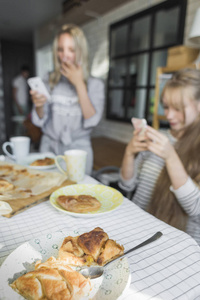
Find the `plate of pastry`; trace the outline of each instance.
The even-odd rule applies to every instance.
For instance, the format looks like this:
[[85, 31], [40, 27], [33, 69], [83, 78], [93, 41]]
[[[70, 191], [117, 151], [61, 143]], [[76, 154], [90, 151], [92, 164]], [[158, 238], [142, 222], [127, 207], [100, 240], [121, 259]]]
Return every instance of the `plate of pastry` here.
[[118, 208], [123, 202], [123, 195], [118, 191], [114, 188], [99, 184], [76, 184], [74, 185], [70, 185], [59, 189], [52, 193], [50, 197], [50, 201], [51, 205], [60, 211], [67, 214], [77, 217], [96, 217], [105, 214], [109, 213]]
[[[70, 230], [51, 233], [33, 239], [21, 245], [8, 256], [2, 265], [0, 271], [0, 285], [1, 295], [3, 300], [41, 299], [89, 300], [87, 299], [103, 300], [111, 300], [120, 299], [128, 285], [129, 287], [131, 277], [127, 257], [119, 259], [105, 267], [104, 273], [101, 277], [94, 279], [87, 279], [78, 272], [81, 265], [98, 265], [98, 261], [102, 265], [121, 255], [124, 251], [124, 247], [108, 237], [107, 233], [102, 228], [96, 227], [92, 231], [82, 233]], [[83, 253], [80, 259], [79, 252]], [[116, 256], [112, 256], [114, 252]]]
[[21, 161], [20, 160], [20, 164], [25, 165], [30, 168], [32, 169], [43, 170], [48, 170], [56, 167], [55, 162], [55, 156], [53, 153], [49, 152], [45, 153], [32, 153], [30, 154]]

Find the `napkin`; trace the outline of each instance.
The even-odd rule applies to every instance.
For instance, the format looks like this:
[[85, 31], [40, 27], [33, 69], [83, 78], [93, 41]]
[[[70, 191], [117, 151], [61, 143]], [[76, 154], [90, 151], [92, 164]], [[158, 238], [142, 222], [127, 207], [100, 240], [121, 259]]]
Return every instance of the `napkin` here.
[[7, 202], [1, 201], [0, 202], [0, 215], [8, 214], [12, 212], [12, 208], [11, 207]]

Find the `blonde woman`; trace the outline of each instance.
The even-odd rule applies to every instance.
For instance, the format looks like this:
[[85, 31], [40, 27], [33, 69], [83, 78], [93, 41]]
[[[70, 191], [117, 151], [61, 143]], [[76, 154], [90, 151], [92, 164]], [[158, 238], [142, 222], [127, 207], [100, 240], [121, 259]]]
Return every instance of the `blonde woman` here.
[[43, 79], [50, 93], [51, 97], [48, 101], [44, 95], [39, 94], [35, 91], [30, 91], [34, 105], [32, 113], [32, 120], [34, 124], [42, 128], [43, 135], [41, 141], [40, 148], [40, 152], [44, 152], [51, 151], [58, 155], [69, 149], [81, 149], [87, 151], [87, 156], [86, 173], [91, 174], [93, 163], [93, 154], [90, 137], [92, 129], [99, 123], [103, 113], [105, 97], [104, 94], [104, 85], [102, 81], [96, 78], [89, 76], [88, 65], [88, 53], [87, 42], [83, 32], [80, 28], [72, 24], [63, 26], [54, 39], [53, 48], [54, 70]]
[[127, 190], [135, 190], [132, 201], [158, 218], [171, 225], [188, 233], [200, 244], [200, 139], [200, 70], [186, 69], [174, 74], [172, 78], [167, 83], [163, 90], [161, 99], [163, 106], [165, 115], [170, 125], [170, 130], [165, 133], [156, 130], [149, 126], [146, 127], [146, 131], [144, 136], [139, 134], [140, 130], [135, 130], [132, 138], [126, 148], [121, 169], [121, 179], [120, 186]]

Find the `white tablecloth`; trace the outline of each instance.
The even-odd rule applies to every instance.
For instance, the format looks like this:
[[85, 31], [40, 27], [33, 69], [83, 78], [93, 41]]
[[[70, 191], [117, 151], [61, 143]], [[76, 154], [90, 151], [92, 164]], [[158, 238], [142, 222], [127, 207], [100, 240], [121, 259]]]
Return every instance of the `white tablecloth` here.
[[[125, 249], [127, 250], [140, 243], [158, 231], [162, 232], [163, 236], [158, 240], [129, 254], [128, 257], [131, 273], [131, 283], [129, 288], [123, 298], [133, 300], [162, 299], [169, 300], [173, 299], [188, 300], [200, 299], [200, 249], [196, 242], [188, 235], [171, 227], [143, 211], [130, 201], [125, 198], [122, 206], [109, 214], [89, 219], [72, 217], [57, 210], [51, 206], [49, 201], [44, 202], [21, 213], [9, 219], [0, 216], [0, 265], [4, 261], [9, 254], [20, 245], [29, 240], [50, 232], [62, 230], [76, 230], [84, 232], [91, 230], [98, 226], [102, 228], [108, 233], [109, 237], [124, 245]], [[87, 175], [82, 183], [96, 183], [96, 181]]]

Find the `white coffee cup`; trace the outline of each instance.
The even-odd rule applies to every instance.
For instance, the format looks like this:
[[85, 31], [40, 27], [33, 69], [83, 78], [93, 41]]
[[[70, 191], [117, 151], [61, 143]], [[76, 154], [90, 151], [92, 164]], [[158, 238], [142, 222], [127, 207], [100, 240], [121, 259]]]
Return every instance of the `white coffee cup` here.
[[[12, 159], [13, 159], [17, 162], [19, 162], [29, 154], [30, 150], [30, 138], [28, 137], [20, 136], [16, 136], [18, 137], [14, 137], [10, 138], [10, 142], [7, 142], [3, 143], [2, 148], [5, 154]], [[7, 148], [9, 145], [13, 153], [10, 153], [7, 149]]]
[[[83, 150], [79, 150], [76, 149], [72, 150], [68, 150], [64, 152], [64, 157], [63, 155], [59, 155], [55, 158], [55, 162], [59, 170], [67, 176], [69, 180], [71, 180], [77, 182], [83, 180], [85, 175], [86, 161], [87, 156], [87, 152]], [[62, 166], [60, 164], [62, 159], [63, 160], [64, 160], [66, 166], [66, 170], [64, 170]]]

